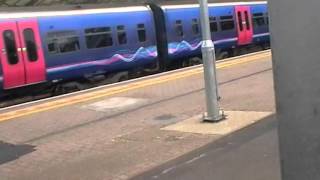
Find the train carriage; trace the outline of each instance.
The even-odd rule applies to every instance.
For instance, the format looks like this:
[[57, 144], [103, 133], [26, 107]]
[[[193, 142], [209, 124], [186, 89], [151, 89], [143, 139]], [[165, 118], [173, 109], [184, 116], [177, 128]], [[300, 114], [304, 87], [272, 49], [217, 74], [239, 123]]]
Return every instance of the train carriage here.
[[[218, 56], [226, 54], [222, 52], [226, 52], [228, 56], [234, 54], [233, 50], [237, 50], [240, 47], [251, 45], [266, 44], [269, 42], [267, 9], [266, 2], [248, 2], [242, 3], [227, 3], [209, 4], [209, 15], [210, 29]], [[162, 7], [165, 12], [166, 25], [167, 29], [166, 34], [168, 42], [168, 55], [170, 60], [185, 59], [194, 56], [201, 56], [201, 34], [199, 14], [199, 5], [172, 5]]]
[[[86, 10], [52, 11], [26, 13], [12, 13], [0, 14], [0, 93], [15, 91], [23, 87], [33, 87], [39, 84], [46, 84], [53, 85], [70, 81], [76, 81], [102, 75], [107, 79], [109, 74], [115, 74], [123, 72], [140, 71], [163, 71], [176, 62], [183, 62], [196, 57], [201, 57], [201, 31], [198, 5], [151, 5], [119, 8], [106, 8]], [[218, 56], [233, 56], [240, 49], [258, 45], [267, 46], [269, 42], [267, 2], [243, 2], [241, 3], [217, 3], [209, 4], [210, 28]]]
[[102, 73], [122, 70], [131, 68], [133, 63], [142, 66], [155, 60], [156, 56], [154, 25], [152, 14], [147, 7], [132, 7], [124, 9], [109, 9], [101, 10], [33, 13], [23, 14], [20, 13], [12, 15], [8, 14], [6, 19], [2, 16], [2, 20], [0, 23], [0, 34], [2, 34], [2, 40], [0, 44], [2, 51], [1, 57], [3, 86], [4, 89], [9, 89], [46, 81], [55, 81], [72, 79], [100, 72]]

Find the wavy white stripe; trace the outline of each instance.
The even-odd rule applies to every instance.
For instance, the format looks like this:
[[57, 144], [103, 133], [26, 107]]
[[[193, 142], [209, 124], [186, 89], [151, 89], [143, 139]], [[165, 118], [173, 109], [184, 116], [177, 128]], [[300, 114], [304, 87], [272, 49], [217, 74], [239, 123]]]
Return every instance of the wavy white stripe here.
[[119, 54], [117, 54], [113, 55], [110, 59], [112, 59], [116, 57], [122, 60], [123, 61], [128, 62], [132, 62], [136, 57], [137, 56], [138, 56], [140, 52], [145, 51], [146, 51], [146, 52], [149, 56], [156, 57], [157, 55], [157, 51], [153, 52], [152, 52], [149, 50], [143, 47], [140, 47], [136, 52], [131, 58], [127, 58]]
[[269, 36], [271, 34], [269, 33], [260, 33], [262, 34], [257, 34], [253, 35], [254, 38], [259, 37], [265, 36]]

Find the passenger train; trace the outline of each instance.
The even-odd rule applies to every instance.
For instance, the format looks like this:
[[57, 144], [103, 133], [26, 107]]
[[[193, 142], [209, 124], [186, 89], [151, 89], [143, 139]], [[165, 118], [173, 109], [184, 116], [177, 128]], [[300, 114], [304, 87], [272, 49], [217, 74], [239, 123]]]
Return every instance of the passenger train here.
[[[144, 6], [82, 10], [54, 11], [23, 13], [10, 13], [0, 14], [0, 94], [7, 94], [14, 91], [22, 91], [26, 88], [33, 88], [41, 85], [52, 86], [59, 83], [63, 84], [81, 79], [89, 80], [98, 77], [121, 79], [138, 72], [157, 72], [166, 70], [173, 66], [183, 66], [201, 57], [201, 32], [199, 14], [199, 6], [195, 4], [185, 5], [163, 5], [149, 4]], [[235, 3], [217, 3], [209, 4], [210, 28], [216, 49], [217, 56], [222, 57], [237, 55], [241, 49], [253, 46], [269, 47], [269, 41], [267, 2], [237, 2]]]

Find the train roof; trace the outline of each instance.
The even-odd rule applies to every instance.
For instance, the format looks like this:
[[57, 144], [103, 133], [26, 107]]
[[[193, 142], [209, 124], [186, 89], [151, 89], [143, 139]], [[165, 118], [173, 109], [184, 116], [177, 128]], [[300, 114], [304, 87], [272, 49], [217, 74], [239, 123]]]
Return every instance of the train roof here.
[[[148, 11], [150, 10], [146, 4], [145, 5], [135, 6], [118, 7], [104, 8], [83, 9], [69, 10], [50, 11], [45, 9], [40, 9], [39, 11], [35, 11], [13, 12], [8, 12], [2, 11], [0, 14], [0, 19], [20, 18], [35, 17], [39, 17], [60, 16], [81, 15], [86, 14], [112, 13], [129, 12]], [[245, 2], [233, 2], [213, 3], [209, 3], [210, 8], [211, 7], [217, 6], [239, 5], [260, 4], [266, 4], [266, 1], [249, 1]], [[164, 9], [188, 8], [199, 7], [199, 4], [176, 4], [172, 5], [162, 4], [163, 5], [159, 5]], [[56, 9], [52, 7], [51, 7], [50, 9]]]
[[[265, 1], [252, 1], [250, 2], [232, 2], [216, 3], [209, 3], [208, 6], [211, 7], [230, 6], [231, 5], [246, 5], [263, 4], [267, 4], [267, 2]], [[199, 7], [199, 4], [186, 4], [182, 5], [163, 5], [162, 8], [165, 9], [175, 9], [192, 8]]]
[[89, 9], [72, 10], [56, 11], [49, 11], [29, 12], [20, 12], [10, 13], [6, 12], [4, 13], [0, 13], [0, 19], [20, 18], [39, 17], [59, 16], [81, 15], [88, 14], [92, 14], [111, 13], [132, 12], [145, 11], [149, 11], [150, 9], [146, 6], [131, 6], [129, 7], [113, 8], [109, 8]]
[[[119, 6], [137, 6], [142, 5], [145, 3], [153, 3], [170, 5], [185, 4], [192, 4], [196, 1], [192, 0], [0, 0], [0, 7], [33, 7], [52, 6], [56, 6], [61, 5], [59, 6], [78, 5], [98, 5]], [[258, 0], [208, 0], [209, 3], [234, 2], [243, 1], [260, 1]]]

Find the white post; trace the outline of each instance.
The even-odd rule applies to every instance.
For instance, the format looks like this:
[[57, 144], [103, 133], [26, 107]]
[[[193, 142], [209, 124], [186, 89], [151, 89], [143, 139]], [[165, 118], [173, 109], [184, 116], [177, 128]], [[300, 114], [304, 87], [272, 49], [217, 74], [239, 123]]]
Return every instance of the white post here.
[[216, 76], [216, 66], [215, 53], [214, 44], [211, 38], [209, 19], [208, 6], [207, 0], [199, 0], [200, 6], [201, 32], [202, 30], [202, 54], [204, 70], [205, 89], [206, 97], [207, 112], [204, 116], [204, 121], [216, 122], [221, 120], [225, 117], [219, 107], [218, 98], [218, 92]]

